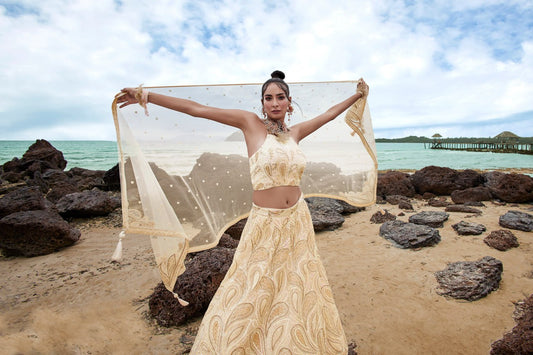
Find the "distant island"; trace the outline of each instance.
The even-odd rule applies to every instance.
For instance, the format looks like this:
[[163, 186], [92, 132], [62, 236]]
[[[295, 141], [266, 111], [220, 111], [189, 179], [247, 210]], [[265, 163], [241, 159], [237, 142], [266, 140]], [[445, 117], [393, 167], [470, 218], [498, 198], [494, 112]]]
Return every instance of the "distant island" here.
[[375, 138], [375, 142], [380, 143], [431, 143], [433, 140], [430, 138], [425, 137], [421, 136], [417, 137], [418, 136], [407, 136], [409, 137], [397, 138]]
[[[437, 139], [442, 142], [453, 143], [474, 143], [483, 142], [492, 143], [501, 141], [501, 138], [493, 137], [461, 137], [445, 138], [441, 137], [437, 138], [430, 138], [422, 136], [407, 136], [409, 137], [397, 138], [376, 138], [375, 141], [377, 143], [432, 143]], [[519, 143], [532, 144], [533, 142], [533, 137], [520, 137], [515, 140]]]

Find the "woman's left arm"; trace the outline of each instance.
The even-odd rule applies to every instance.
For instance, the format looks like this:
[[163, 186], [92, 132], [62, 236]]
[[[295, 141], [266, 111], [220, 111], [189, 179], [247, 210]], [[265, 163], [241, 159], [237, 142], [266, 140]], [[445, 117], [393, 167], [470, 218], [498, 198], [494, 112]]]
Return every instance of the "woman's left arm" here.
[[329, 121], [333, 120], [357, 101], [364, 96], [368, 94], [368, 85], [361, 79], [357, 86], [357, 92], [353, 95], [345, 100], [331, 107], [327, 111], [312, 119], [300, 123], [291, 127], [291, 134], [297, 143], [298, 142], [321, 127]]

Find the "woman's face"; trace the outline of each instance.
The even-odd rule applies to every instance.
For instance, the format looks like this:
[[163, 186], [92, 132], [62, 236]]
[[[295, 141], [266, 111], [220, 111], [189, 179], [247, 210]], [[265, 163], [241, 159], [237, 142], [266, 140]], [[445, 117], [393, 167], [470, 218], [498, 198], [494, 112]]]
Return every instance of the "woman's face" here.
[[263, 110], [266, 114], [268, 118], [275, 120], [283, 119], [288, 111], [291, 100], [279, 86], [275, 83], [270, 83], [267, 88], [262, 99], [263, 106]]

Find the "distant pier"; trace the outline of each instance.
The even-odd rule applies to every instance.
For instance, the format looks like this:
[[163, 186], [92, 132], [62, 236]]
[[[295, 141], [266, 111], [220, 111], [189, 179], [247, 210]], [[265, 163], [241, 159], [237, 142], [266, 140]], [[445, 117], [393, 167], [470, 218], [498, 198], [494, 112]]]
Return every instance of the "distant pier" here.
[[468, 142], [460, 143], [462, 142], [447, 142], [437, 141], [430, 144], [430, 149], [457, 150], [466, 151], [484, 152], [507, 153], [512, 153], [533, 155], [533, 144], [525, 143], [485, 142], [478, 142], [474, 143]]

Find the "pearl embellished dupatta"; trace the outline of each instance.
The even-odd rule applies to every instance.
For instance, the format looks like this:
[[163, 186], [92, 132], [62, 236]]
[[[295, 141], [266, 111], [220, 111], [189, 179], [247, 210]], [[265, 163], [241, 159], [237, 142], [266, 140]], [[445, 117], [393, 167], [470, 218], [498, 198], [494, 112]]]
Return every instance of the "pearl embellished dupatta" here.
[[[125, 234], [150, 236], [157, 265], [166, 288], [172, 293], [177, 277], [185, 271], [184, 262], [186, 254], [215, 247], [226, 229], [248, 215], [252, 205], [252, 191], [246, 147], [242, 133], [233, 127], [148, 104], [149, 117], [138, 104], [119, 109], [115, 98], [112, 108], [119, 146], [123, 223]], [[305, 197], [317, 196], [339, 199], [356, 206], [367, 206], [374, 203], [377, 180], [377, 159], [370, 112], [365, 98], [359, 100], [343, 114], [299, 143], [307, 159], [307, 165], [300, 185]], [[255, 112], [261, 117], [261, 84], [156, 87], [144, 88], [153, 92], [184, 98], [215, 107], [239, 109]], [[294, 110], [288, 126], [317, 116], [355, 93], [357, 83], [353, 81], [333, 82], [289, 83]], [[121, 258], [118, 251], [113, 258]]]

